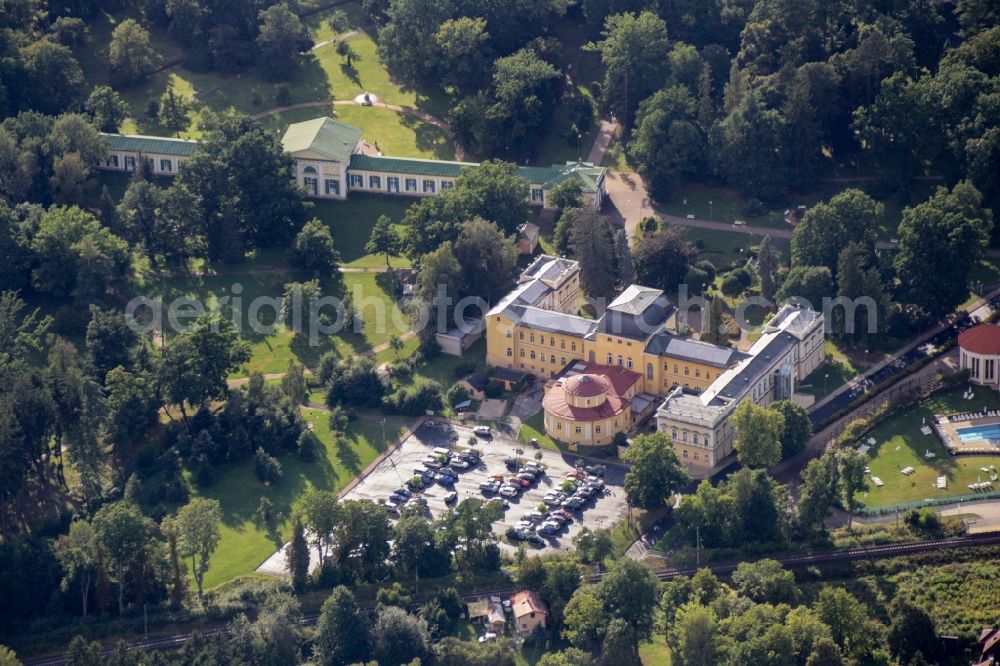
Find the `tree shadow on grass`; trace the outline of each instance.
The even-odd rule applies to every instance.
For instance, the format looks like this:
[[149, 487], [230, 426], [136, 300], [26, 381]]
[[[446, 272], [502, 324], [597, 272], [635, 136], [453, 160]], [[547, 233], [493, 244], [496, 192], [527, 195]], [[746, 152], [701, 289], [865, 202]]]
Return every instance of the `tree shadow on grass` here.
[[353, 55], [351, 62], [344, 62], [339, 65], [341, 71], [351, 82], [360, 87], [362, 87], [362, 83], [360, 77], [358, 69], [354, 66], [354, 61], [358, 60], [361, 56]]
[[346, 470], [356, 476], [361, 470], [361, 461], [354, 445], [356, 442], [356, 437], [345, 434], [337, 436], [335, 445], [337, 458]]
[[427, 121], [399, 112], [400, 124], [414, 132], [416, 146], [419, 150], [431, 152], [436, 159], [445, 160], [455, 160], [455, 148], [452, 141], [448, 139], [443, 130]]

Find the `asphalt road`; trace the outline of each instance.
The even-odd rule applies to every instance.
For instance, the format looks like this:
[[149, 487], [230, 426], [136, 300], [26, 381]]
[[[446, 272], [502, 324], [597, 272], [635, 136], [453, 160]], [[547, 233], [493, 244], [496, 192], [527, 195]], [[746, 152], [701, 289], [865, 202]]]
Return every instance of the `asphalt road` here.
[[1000, 309], [1000, 295], [996, 295], [971, 313], [965, 313], [957, 317], [954, 322], [942, 330], [929, 335], [918, 344], [891, 362], [841, 393], [811, 410], [809, 416], [815, 426], [826, 421], [835, 414], [845, 409], [859, 396], [869, 389], [903, 373], [906, 367], [920, 360], [934, 356], [937, 348], [956, 337], [963, 331], [985, 319], [992, 312]]

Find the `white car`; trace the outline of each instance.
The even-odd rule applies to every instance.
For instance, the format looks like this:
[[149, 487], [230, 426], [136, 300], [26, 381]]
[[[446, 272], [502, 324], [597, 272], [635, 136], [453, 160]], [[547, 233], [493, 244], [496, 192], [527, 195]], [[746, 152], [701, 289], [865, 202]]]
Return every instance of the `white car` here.
[[492, 632], [487, 632], [477, 640], [481, 643], [489, 642], [493, 641], [497, 639], [497, 634]]
[[499, 494], [504, 497], [513, 498], [518, 496], [520, 490], [518, 487], [506, 484], [501, 486], [499, 490]]
[[478, 436], [484, 437], [488, 437], [491, 432], [489, 426], [484, 425], [480, 425], [473, 428], [473, 433]]

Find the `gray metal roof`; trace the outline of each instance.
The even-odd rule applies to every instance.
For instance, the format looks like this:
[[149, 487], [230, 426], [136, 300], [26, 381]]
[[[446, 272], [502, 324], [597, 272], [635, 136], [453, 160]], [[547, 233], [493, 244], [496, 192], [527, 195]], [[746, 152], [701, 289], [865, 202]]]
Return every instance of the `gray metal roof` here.
[[748, 356], [742, 352], [727, 346], [721, 346], [678, 336], [667, 331], [663, 331], [651, 337], [644, 351], [655, 355], [688, 360], [721, 368], [725, 368]]
[[659, 298], [663, 294], [662, 290], [655, 289], [634, 284], [627, 287], [618, 297], [614, 299], [607, 309], [629, 314], [639, 314], [643, 312]]
[[716, 398], [736, 399], [750, 388], [760, 376], [768, 371], [780, 356], [786, 354], [788, 350], [798, 344], [798, 340], [792, 333], [782, 332], [774, 336], [766, 345], [739, 367], [729, 380], [715, 392]]
[[592, 331], [597, 322], [575, 315], [535, 307], [514, 305], [509, 309], [519, 313], [519, 321], [524, 325], [536, 330], [569, 335], [582, 338]]
[[521, 279], [537, 278], [552, 281], [557, 279], [566, 272], [573, 270], [578, 267], [578, 262], [569, 259], [547, 255], [543, 254], [536, 258], [521, 274]]

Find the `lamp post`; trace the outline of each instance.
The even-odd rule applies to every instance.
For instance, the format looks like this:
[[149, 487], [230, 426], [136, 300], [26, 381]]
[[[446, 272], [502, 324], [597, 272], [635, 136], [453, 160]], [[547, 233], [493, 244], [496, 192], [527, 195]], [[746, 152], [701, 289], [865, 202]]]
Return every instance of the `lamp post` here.
[[714, 221], [714, 208], [713, 201], [709, 199], [710, 211], [710, 221]]
[[829, 373], [825, 373], [827, 374], [824, 374], [824, 396], [828, 395], [827, 394], [827, 388]]

